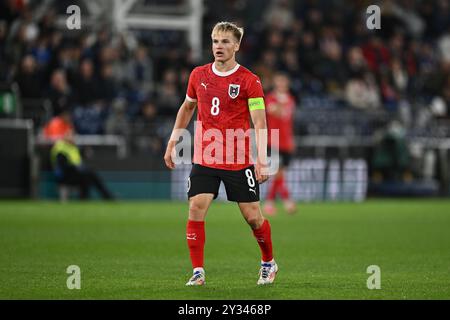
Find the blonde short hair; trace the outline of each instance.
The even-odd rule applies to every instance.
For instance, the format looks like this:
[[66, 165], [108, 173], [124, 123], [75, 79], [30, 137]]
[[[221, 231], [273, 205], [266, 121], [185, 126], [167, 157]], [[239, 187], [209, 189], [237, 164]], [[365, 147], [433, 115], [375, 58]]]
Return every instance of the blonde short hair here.
[[238, 43], [240, 43], [242, 39], [244, 33], [244, 29], [240, 27], [233, 23], [229, 22], [221, 21], [223, 22], [219, 22], [213, 27], [212, 34], [214, 34], [220, 32], [231, 32], [236, 39], [237, 39]]

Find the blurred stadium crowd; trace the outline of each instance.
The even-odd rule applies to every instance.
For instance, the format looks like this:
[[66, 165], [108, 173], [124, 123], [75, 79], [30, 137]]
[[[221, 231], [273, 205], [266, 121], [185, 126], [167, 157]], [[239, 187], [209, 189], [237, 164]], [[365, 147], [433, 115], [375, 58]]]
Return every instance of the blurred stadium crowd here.
[[[295, 128], [297, 135], [373, 135], [375, 130], [394, 119], [411, 135], [450, 136], [449, 126], [437, 121], [450, 118], [450, 0], [352, 1], [231, 0], [218, 3], [211, 0], [206, 0], [203, 28], [204, 53], [201, 61], [194, 61], [184, 35], [162, 31], [152, 34], [152, 39], [158, 39], [157, 46], [143, 33], [116, 34], [112, 26], [104, 23], [93, 29], [84, 28], [77, 34], [56, 26], [57, 10], [49, 10], [38, 19], [34, 13], [39, 1], [5, 0], [0, 3], [0, 83], [18, 83], [24, 110], [40, 99], [49, 99], [51, 103], [51, 116], [68, 115], [78, 134], [119, 134], [128, 137], [133, 151], [161, 154], [177, 110], [184, 98], [189, 74], [195, 65], [210, 62], [210, 31], [213, 24], [222, 20], [232, 20], [245, 27], [245, 33], [238, 60], [262, 78], [266, 92], [271, 91], [271, 79], [276, 71], [283, 71], [290, 75], [292, 82], [292, 92], [297, 100], [298, 110]], [[372, 4], [379, 4], [382, 12], [380, 30], [368, 30], [366, 26], [366, 8]], [[41, 126], [48, 125], [50, 119], [45, 119]]]

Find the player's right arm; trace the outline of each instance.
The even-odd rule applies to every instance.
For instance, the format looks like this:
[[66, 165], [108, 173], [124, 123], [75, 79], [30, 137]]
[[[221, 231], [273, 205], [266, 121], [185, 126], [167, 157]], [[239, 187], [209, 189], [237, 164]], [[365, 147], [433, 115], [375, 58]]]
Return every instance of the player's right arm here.
[[174, 169], [175, 167], [173, 160], [175, 157], [175, 146], [179, 139], [181, 129], [185, 129], [191, 120], [197, 105], [197, 94], [196, 89], [198, 82], [198, 70], [196, 67], [191, 73], [189, 79], [187, 88], [186, 97], [178, 112], [173, 130], [170, 138], [168, 143], [164, 158], [166, 165], [169, 169]]
[[167, 146], [166, 151], [164, 156], [164, 160], [166, 165], [169, 169], [174, 169], [175, 165], [173, 161], [173, 157], [175, 156], [175, 146], [179, 139], [179, 129], [185, 129], [191, 120], [193, 116], [197, 103], [196, 101], [190, 101], [186, 98], [179, 110], [177, 114], [175, 123], [169, 140]]

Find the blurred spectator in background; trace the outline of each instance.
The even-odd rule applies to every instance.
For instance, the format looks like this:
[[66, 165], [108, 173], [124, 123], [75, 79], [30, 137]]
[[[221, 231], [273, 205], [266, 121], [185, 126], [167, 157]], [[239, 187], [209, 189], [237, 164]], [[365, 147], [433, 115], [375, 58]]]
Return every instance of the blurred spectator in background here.
[[76, 130], [80, 134], [104, 134], [105, 120], [107, 118], [108, 110], [107, 99], [116, 94], [111, 92], [111, 87], [114, 87], [114, 82], [110, 77], [110, 69], [107, 65], [103, 71], [104, 80], [107, 82], [99, 85], [99, 78], [96, 76], [93, 63], [91, 59], [86, 58], [79, 64], [79, 72], [76, 76], [74, 82], [74, 100], [73, 119]]
[[399, 95], [395, 88], [393, 83], [393, 79], [390, 76], [386, 71], [380, 73], [380, 90], [383, 104], [384, 104], [386, 110], [393, 111], [397, 109], [399, 99]]
[[74, 83], [74, 89], [76, 98], [76, 102], [83, 107], [87, 107], [95, 101], [99, 99], [99, 88], [97, 79], [95, 78], [93, 62], [89, 59], [84, 59], [81, 63], [79, 68], [79, 72]]
[[58, 69], [53, 72], [51, 76], [50, 83], [50, 88], [47, 96], [50, 100], [52, 104], [53, 115], [57, 116], [63, 112], [68, 111], [71, 107], [72, 91], [69, 85], [64, 71]]
[[73, 84], [75, 76], [78, 70], [78, 65], [79, 61], [76, 60], [72, 53], [72, 47], [73, 45], [66, 41], [58, 47], [52, 55], [52, 59], [48, 68], [53, 71], [59, 69], [65, 72], [67, 80]]
[[331, 29], [327, 29], [324, 33], [328, 33], [328, 35], [324, 36], [320, 42], [320, 48], [322, 56], [320, 64], [318, 67], [318, 71], [322, 82], [324, 83], [326, 91], [333, 95], [339, 96], [343, 96], [344, 84], [347, 77], [345, 65], [342, 62], [342, 49], [334, 33]]
[[369, 39], [369, 40], [366, 44], [362, 46], [362, 50], [370, 71], [376, 73], [380, 72], [381, 69], [385, 69], [389, 67], [390, 61], [390, 56], [389, 51], [387, 47], [383, 42], [381, 38], [373, 34]]
[[150, 58], [146, 47], [141, 45], [136, 50], [134, 55], [134, 59], [130, 59], [126, 67], [125, 72], [125, 80], [130, 87], [134, 90], [139, 92], [145, 96], [151, 93], [154, 88], [154, 73], [153, 62]]
[[113, 101], [109, 115], [106, 120], [105, 129], [105, 134], [118, 135], [122, 135], [127, 138], [130, 133], [130, 125], [127, 117], [126, 110], [126, 101], [123, 99], [117, 99]]
[[39, 28], [37, 24], [33, 21], [33, 17], [31, 11], [26, 8], [21, 10], [21, 14], [13, 21], [9, 27], [9, 35], [7, 44], [9, 57], [14, 64], [14, 65], [18, 65], [21, 59], [26, 55], [30, 53], [28, 49], [36, 40], [38, 36], [39, 32]]
[[113, 75], [113, 68], [111, 64], [104, 64], [101, 68], [100, 81], [98, 85], [98, 99], [102, 101], [106, 106], [109, 106], [113, 100], [113, 99], [117, 97], [119, 91], [119, 87], [117, 82]]
[[158, 126], [157, 109], [154, 103], [150, 101], [145, 101], [142, 105], [139, 113], [134, 123], [134, 127], [133, 134], [135, 138], [133, 142], [133, 146], [138, 153], [151, 154], [158, 155], [162, 150], [162, 140], [158, 132]]
[[274, 29], [289, 30], [295, 18], [294, 13], [291, 6], [292, 2], [288, 0], [273, 0], [269, 6], [266, 11], [266, 14], [264, 18], [265, 22], [269, 25]]
[[182, 101], [177, 80], [177, 74], [174, 69], [169, 69], [164, 73], [162, 83], [159, 87], [156, 92], [157, 97], [158, 113], [162, 115], [171, 117], [177, 114], [181, 101]]
[[390, 76], [390, 81], [392, 82], [393, 86], [398, 94], [402, 96], [404, 96], [406, 93], [409, 83], [409, 77], [407, 71], [399, 58], [396, 58], [391, 61]]
[[364, 110], [372, 110], [380, 107], [380, 99], [377, 86], [371, 74], [369, 73], [355, 73], [352, 77], [347, 83], [346, 88], [346, 98], [349, 104], [353, 107]]
[[320, 57], [317, 53], [318, 50], [316, 40], [314, 33], [308, 30], [304, 30], [306, 31], [301, 35], [300, 51], [300, 64], [303, 71], [303, 77], [304, 89], [310, 93], [318, 93], [321, 89], [322, 85], [318, 83], [318, 67], [320, 64]]
[[22, 61], [20, 70], [17, 75], [15, 79], [19, 86], [20, 92], [22, 97], [32, 99], [41, 98], [43, 94], [42, 90], [43, 88], [43, 80], [41, 75], [38, 70], [35, 59], [32, 55], [26, 55]]
[[263, 51], [261, 59], [256, 64], [253, 68], [256, 74], [260, 77], [263, 87], [263, 89], [268, 91], [271, 87], [274, 74], [279, 67], [277, 62], [278, 58], [276, 52], [272, 50], [268, 49]]
[[367, 64], [360, 47], [354, 46], [349, 49], [347, 55], [347, 62], [348, 76], [351, 77], [355, 75], [365, 73], [367, 70]]
[[46, 68], [49, 63], [51, 59], [51, 48], [49, 42], [49, 38], [46, 36], [40, 36], [37, 40], [36, 44], [31, 48], [31, 53], [35, 59], [37, 64], [40, 69], [42, 69]]
[[70, 131], [65, 134], [63, 138], [57, 141], [51, 149], [51, 160], [55, 176], [59, 184], [75, 186], [79, 188], [79, 196], [81, 200], [87, 200], [90, 196], [90, 190], [92, 187], [96, 188], [102, 197], [107, 200], [113, 200], [114, 198], [96, 172], [84, 166], [81, 154], [79, 148], [75, 145], [73, 133], [74, 132]]

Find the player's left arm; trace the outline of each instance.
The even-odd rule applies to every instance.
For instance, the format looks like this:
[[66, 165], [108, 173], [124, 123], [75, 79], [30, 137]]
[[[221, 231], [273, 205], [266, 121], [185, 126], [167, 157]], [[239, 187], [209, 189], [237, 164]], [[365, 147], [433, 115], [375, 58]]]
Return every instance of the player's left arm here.
[[[268, 179], [267, 167], [268, 169], [267, 152], [267, 126], [265, 108], [260, 108], [258, 109], [250, 110], [251, 117], [255, 131], [256, 138], [257, 154], [257, 158], [255, 166], [255, 170], [256, 178], [260, 184], [264, 182]], [[263, 107], [264, 101], [262, 97], [258, 98], [260, 102], [260, 106]]]
[[256, 178], [260, 184], [264, 182], [268, 179], [267, 142], [267, 127], [264, 94], [260, 79], [256, 76], [251, 76], [248, 79], [247, 95], [248, 93], [248, 107], [255, 131], [257, 148], [257, 157], [255, 167]]

